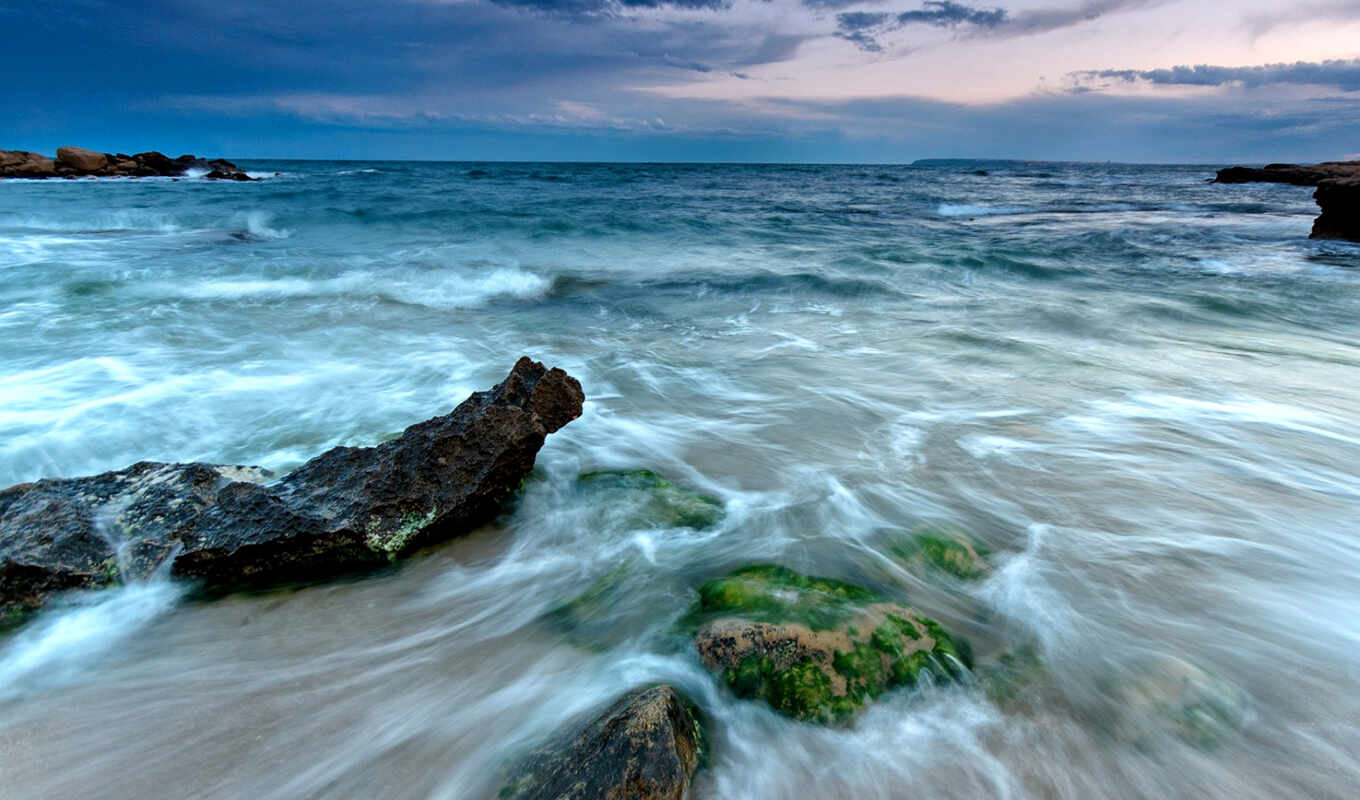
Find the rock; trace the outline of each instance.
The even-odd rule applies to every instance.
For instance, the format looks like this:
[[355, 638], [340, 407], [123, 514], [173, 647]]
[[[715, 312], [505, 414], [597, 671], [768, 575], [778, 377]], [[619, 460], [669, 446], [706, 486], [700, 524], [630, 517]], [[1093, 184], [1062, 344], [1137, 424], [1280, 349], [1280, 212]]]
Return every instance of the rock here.
[[133, 160], [143, 167], [158, 175], [171, 176], [182, 174], [184, 170], [181, 166], [160, 152], [154, 151], [138, 153], [133, 156]]
[[223, 180], [248, 181], [259, 180], [249, 176], [245, 171], [225, 159], [214, 159], [205, 165], [211, 170], [204, 176], [206, 179]]
[[680, 800], [687, 794], [693, 775], [704, 756], [704, 733], [695, 708], [669, 685], [631, 691], [583, 728], [532, 754], [517, 768], [498, 796], [518, 800]]
[[1337, 239], [1360, 242], [1360, 177], [1327, 179], [1318, 184], [1314, 197], [1321, 209], [1321, 215], [1315, 220], [1310, 239]]
[[148, 177], [153, 176], [180, 177], [191, 168], [205, 170], [204, 178], [241, 181], [257, 181], [236, 165], [224, 159], [207, 160], [189, 154], [172, 159], [159, 152], [151, 151], [130, 155], [120, 153], [111, 155], [76, 147], [59, 148], [56, 162], [41, 155], [24, 151], [0, 151], [0, 178], [22, 177], [27, 178], [58, 177]]
[[1315, 221], [1310, 238], [1321, 239], [1339, 239], [1360, 242], [1360, 161], [1345, 162], [1325, 162], [1309, 166], [1286, 164], [1269, 164], [1263, 168], [1231, 167], [1218, 172], [1215, 183], [1269, 182], [1319, 187], [1313, 196], [1323, 212]]
[[680, 486], [647, 469], [596, 471], [580, 475], [577, 480], [577, 489], [584, 494], [598, 499], [598, 503], [625, 514], [622, 523], [632, 528], [673, 528], [677, 527], [704, 528], [714, 525], [722, 518], [724, 511], [721, 501]]
[[251, 177], [242, 170], [231, 171], [220, 169], [214, 169], [203, 176], [205, 179], [218, 180], [249, 181], [259, 180]]
[[379, 566], [429, 544], [464, 533], [490, 520], [527, 475], [546, 436], [580, 415], [583, 396], [579, 383], [558, 368], [550, 370], [526, 357], [492, 390], [473, 394], [450, 414], [411, 426], [397, 439], [369, 448], [337, 447], [313, 459], [275, 483], [263, 484], [269, 473], [254, 468], [142, 462], [123, 470], [85, 478], [43, 480], [0, 491], [0, 611], [38, 607], [55, 591], [100, 587], [121, 578], [142, 578], [161, 568], [216, 589], [309, 580]]
[[0, 151], [0, 177], [23, 178], [38, 178], [51, 177], [56, 175], [55, 163], [50, 159], [37, 153], [26, 151]]
[[831, 579], [804, 575], [779, 566], [761, 565], [742, 568], [728, 576], [704, 583], [686, 623], [698, 626], [693, 639], [703, 663], [740, 696], [762, 700], [780, 712], [803, 721], [829, 723], [845, 721], [866, 704], [890, 689], [915, 686], [925, 675], [936, 681], [955, 678], [971, 667], [971, 653], [967, 643], [953, 638], [938, 624], [907, 607], [883, 600], [867, 589]]
[[972, 580], [987, 577], [991, 572], [991, 567], [984, 555], [966, 534], [959, 531], [941, 529], [937, 530], [932, 529], [917, 532], [891, 546], [892, 553], [912, 566], [926, 567], [945, 573], [962, 580]]
[[1115, 693], [1120, 711], [1117, 726], [1123, 736], [1145, 748], [1155, 746], [1168, 735], [1204, 749], [1213, 749], [1235, 734], [1245, 722], [1250, 699], [1239, 687], [1225, 680], [1210, 675], [1200, 668], [1173, 656], [1159, 656], [1136, 665], [1137, 677], [1123, 684]]
[[1214, 183], [1235, 184], [1258, 182], [1277, 183], [1306, 186], [1316, 186], [1323, 180], [1336, 177], [1360, 177], [1360, 162], [1325, 162], [1314, 165], [1269, 164], [1262, 168], [1236, 166], [1219, 170]]
[[612, 568], [588, 586], [582, 593], [544, 614], [545, 621], [557, 628], [573, 643], [586, 649], [601, 650], [627, 636], [630, 630], [620, 625], [619, 612], [629, 607], [626, 585], [636, 569], [630, 559]]
[[978, 666], [976, 672], [977, 683], [987, 698], [999, 707], [1009, 710], [1023, 704], [1041, 683], [1048, 679], [1047, 669], [1034, 646], [1027, 645], [1011, 650], [1007, 650], [991, 661]]
[[57, 164], [66, 166], [78, 173], [90, 173], [100, 170], [109, 163], [109, 157], [105, 154], [77, 147], [60, 147], [57, 152]]

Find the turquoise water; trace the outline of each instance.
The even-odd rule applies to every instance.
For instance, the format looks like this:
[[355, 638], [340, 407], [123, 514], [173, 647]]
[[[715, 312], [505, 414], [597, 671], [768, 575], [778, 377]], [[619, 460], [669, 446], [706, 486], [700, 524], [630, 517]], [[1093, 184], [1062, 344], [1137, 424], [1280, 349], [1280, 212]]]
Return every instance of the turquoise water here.
[[[1360, 545], [1360, 436], [1360, 247], [1306, 239], [1315, 209], [1308, 188], [1206, 185], [1212, 167], [959, 163], [890, 167], [250, 162], [258, 184], [149, 180], [0, 182], [0, 485], [123, 467], [137, 459], [218, 461], [288, 469], [336, 444], [371, 445], [501, 379], [521, 353], [568, 369], [587, 390], [586, 414], [549, 440], [519, 505], [494, 527], [373, 579], [187, 606], [170, 584], [134, 585], [42, 619], [0, 643], [0, 773], [8, 796], [477, 797], [495, 793], [501, 766], [562, 723], [639, 683], [672, 681], [700, 703], [712, 722], [713, 760], [696, 781], [693, 797], [1349, 797], [1360, 782]], [[704, 578], [754, 559], [853, 580], [908, 601], [973, 641], [980, 661], [1029, 646], [1046, 667], [1019, 705], [992, 702], [978, 686], [931, 687], [886, 698], [847, 730], [798, 725], [724, 693], [669, 630]], [[575, 488], [580, 472], [647, 467], [722, 500], [727, 515], [710, 529], [655, 529]], [[904, 570], [887, 556], [892, 535], [927, 524], [964, 528], [991, 551], [995, 573], [978, 584], [939, 583]], [[622, 566], [625, 583], [593, 624], [610, 635], [584, 646], [542, 616]], [[1176, 700], [1186, 687], [1213, 700], [1208, 735], [1187, 735]]]

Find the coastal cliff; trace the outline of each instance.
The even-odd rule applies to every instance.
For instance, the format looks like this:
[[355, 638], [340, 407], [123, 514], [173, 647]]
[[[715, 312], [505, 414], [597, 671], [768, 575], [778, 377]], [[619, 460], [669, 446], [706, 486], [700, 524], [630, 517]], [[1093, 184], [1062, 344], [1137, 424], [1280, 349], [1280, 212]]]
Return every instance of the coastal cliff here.
[[77, 147], [60, 147], [54, 158], [28, 151], [0, 150], [0, 178], [21, 178], [34, 179], [90, 177], [181, 177], [193, 170], [203, 172], [202, 178], [217, 180], [250, 181], [256, 180], [235, 164], [224, 159], [206, 159], [188, 154], [173, 159], [159, 152], [149, 151], [133, 155], [104, 153]]
[[1315, 222], [1309, 238], [1322, 239], [1336, 239], [1360, 242], [1360, 161], [1347, 162], [1325, 162], [1313, 165], [1269, 164], [1262, 168], [1234, 166], [1219, 171], [1214, 182], [1224, 184], [1237, 184], [1259, 182], [1318, 187], [1314, 197], [1322, 212]]

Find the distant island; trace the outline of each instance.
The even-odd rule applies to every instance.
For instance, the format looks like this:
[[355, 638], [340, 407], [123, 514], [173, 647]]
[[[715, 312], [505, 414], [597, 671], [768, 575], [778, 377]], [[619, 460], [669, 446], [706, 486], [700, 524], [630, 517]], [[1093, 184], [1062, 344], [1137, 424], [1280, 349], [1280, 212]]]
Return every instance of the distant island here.
[[201, 178], [215, 180], [251, 181], [257, 180], [233, 163], [221, 158], [209, 160], [188, 154], [173, 159], [159, 152], [149, 151], [133, 155], [104, 153], [77, 147], [60, 147], [53, 159], [31, 151], [0, 150], [0, 178], [44, 179], [49, 178], [110, 177], [183, 177], [192, 171], [203, 172]]

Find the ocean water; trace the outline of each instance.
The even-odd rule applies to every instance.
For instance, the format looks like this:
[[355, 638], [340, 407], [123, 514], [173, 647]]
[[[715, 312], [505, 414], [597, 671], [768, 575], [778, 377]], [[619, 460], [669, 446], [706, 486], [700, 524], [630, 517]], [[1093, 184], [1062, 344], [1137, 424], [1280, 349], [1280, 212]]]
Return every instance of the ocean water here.
[[[196, 603], [163, 579], [78, 598], [0, 639], [0, 786], [4, 797], [475, 798], [493, 796], [516, 755], [636, 684], [672, 682], [703, 707], [713, 748], [693, 798], [1354, 798], [1360, 779], [1360, 246], [1307, 240], [1314, 208], [1308, 188], [1206, 185], [1212, 167], [967, 163], [891, 167], [249, 162], [260, 183], [142, 180], [0, 182], [0, 485], [120, 468], [141, 459], [253, 464], [284, 471], [333, 446], [375, 444], [497, 382], [522, 353], [569, 370], [587, 391], [585, 415], [550, 438], [520, 499], [495, 525], [366, 579]], [[857, 581], [912, 604], [974, 643], [979, 680], [888, 695], [845, 729], [798, 724], [726, 693], [671, 630], [704, 579], [754, 561]], [[725, 517], [711, 529], [652, 528], [576, 486], [583, 471], [646, 468], [723, 501]], [[963, 528], [990, 551], [994, 573], [972, 584], [905, 571], [887, 552], [893, 537], [923, 525]], [[612, 575], [620, 585], [591, 621], [589, 642], [554, 624], [548, 612]], [[1008, 652], [1034, 654], [1033, 678], [1007, 700], [987, 693], [982, 669]]]

